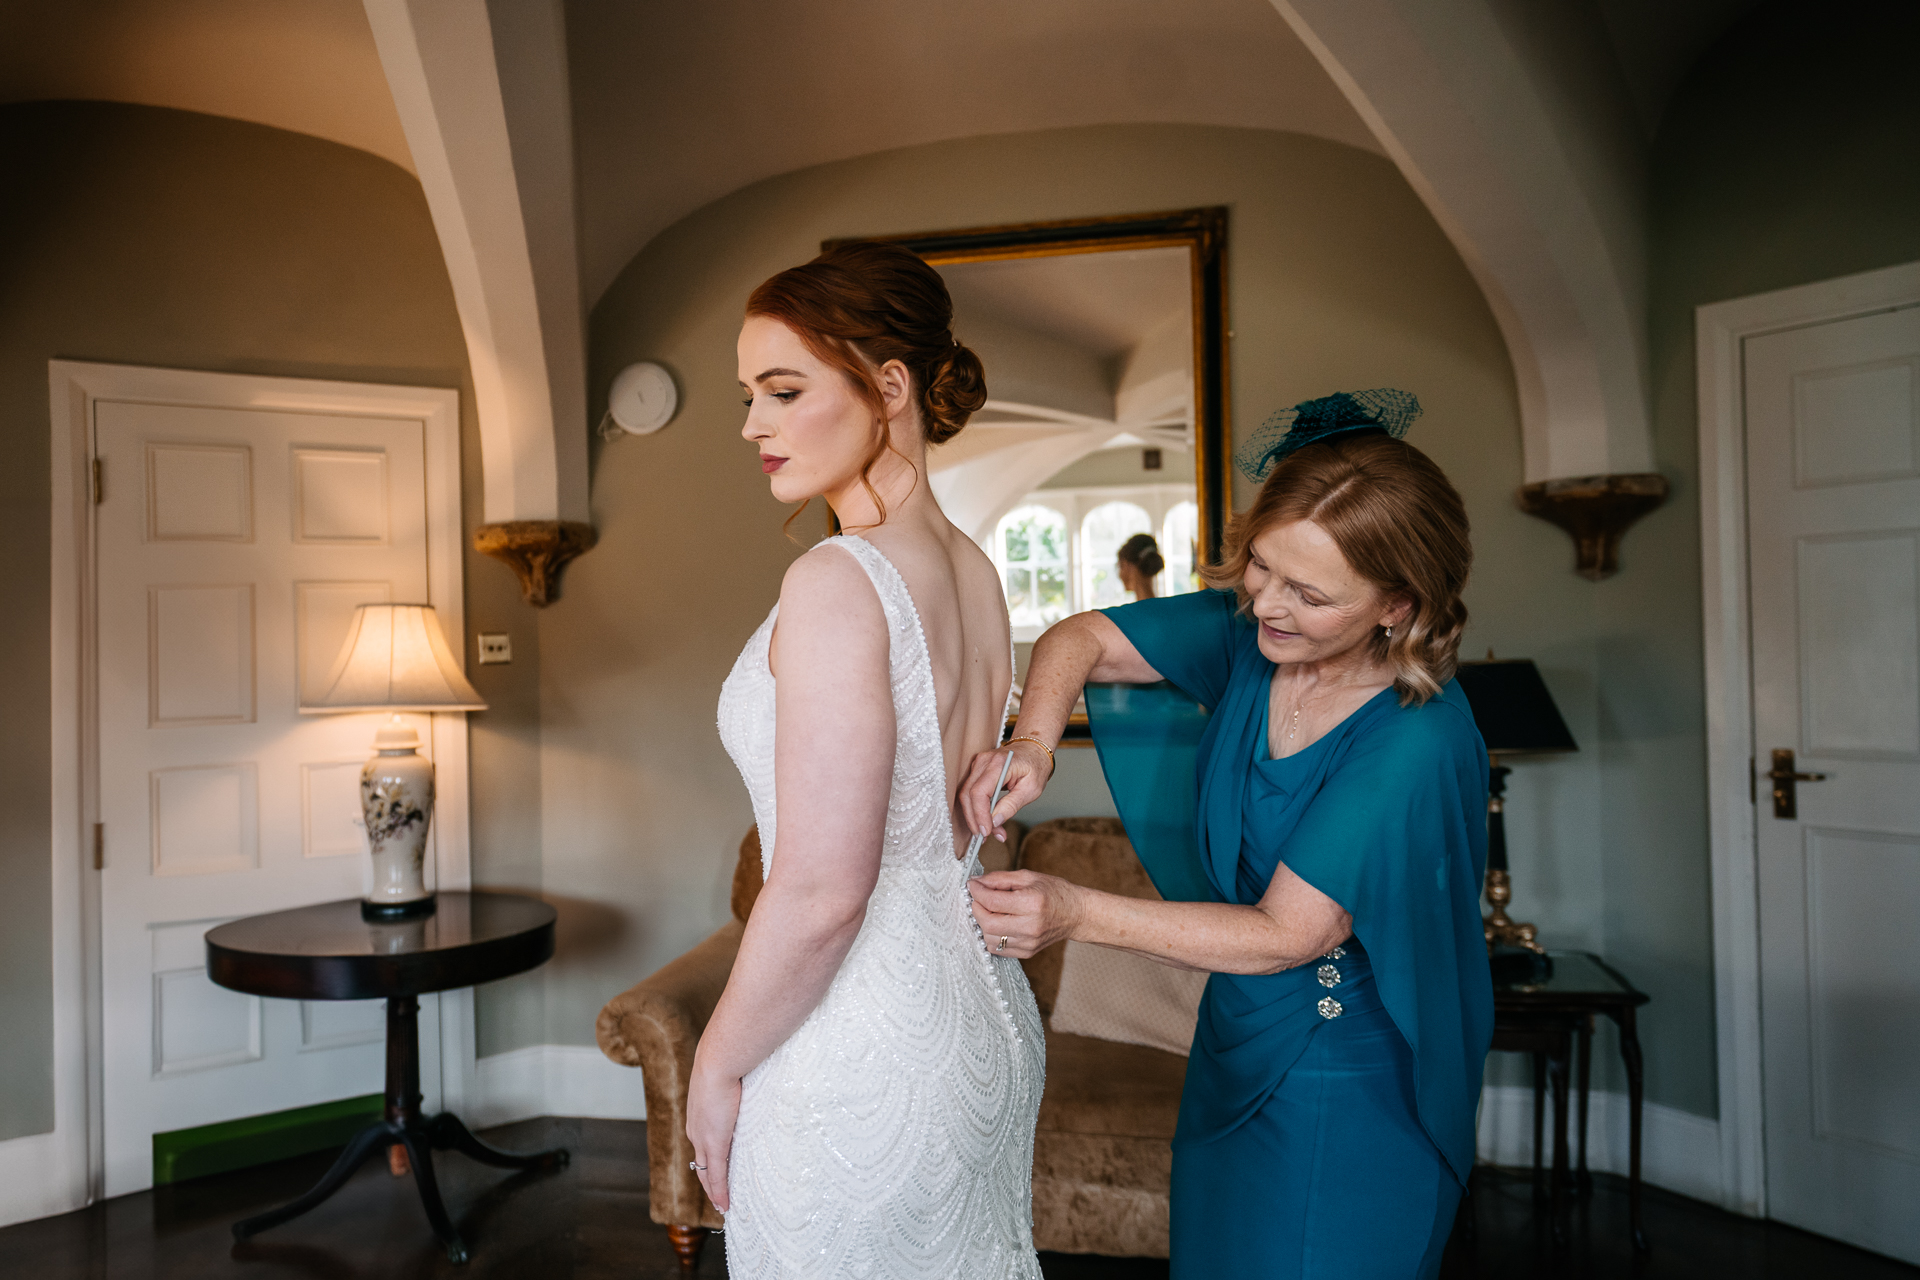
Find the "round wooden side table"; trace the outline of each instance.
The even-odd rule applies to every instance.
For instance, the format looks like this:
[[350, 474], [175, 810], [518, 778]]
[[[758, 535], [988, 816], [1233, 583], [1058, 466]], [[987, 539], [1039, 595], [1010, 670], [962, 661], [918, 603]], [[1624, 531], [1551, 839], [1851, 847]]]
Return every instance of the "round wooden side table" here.
[[445, 1210], [434, 1175], [430, 1152], [450, 1148], [491, 1166], [514, 1169], [561, 1168], [570, 1157], [563, 1148], [523, 1156], [501, 1152], [480, 1142], [452, 1112], [426, 1118], [421, 1114], [418, 996], [501, 979], [538, 967], [553, 955], [555, 910], [533, 898], [503, 893], [442, 892], [431, 916], [388, 922], [363, 921], [357, 898], [239, 919], [210, 930], [205, 936], [209, 977], [218, 985], [256, 996], [310, 1000], [386, 999], [387, 1009], [385, 1116], [353, 1137], [327, 1174], [298, 1200], [233, 1224], [233, 1235], [242, 1240], [305, 1213], [336, 1192], [368, 1157], [386, 1151], [397, 1174], [411, 1168], [429, 1222], [453, 1263], [466, 1263], [469, 1252]]

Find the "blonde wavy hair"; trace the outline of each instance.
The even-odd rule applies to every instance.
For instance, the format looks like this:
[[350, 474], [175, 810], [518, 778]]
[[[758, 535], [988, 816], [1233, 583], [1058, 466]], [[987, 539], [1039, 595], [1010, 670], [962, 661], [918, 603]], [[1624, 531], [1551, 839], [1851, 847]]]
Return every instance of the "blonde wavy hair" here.
[[1438, 694], [1455, 673], [1467, 611], [1460, 598], [1473, 562], [1469, 523], [1460, 495], [1437, 465], [1417, 448], [1381, 433], [1367, 432], [1304, 446], [1284, 459], [1266, 480], [1252, 506], [1229, 521], [1222, 562], [1202, 568], [1203, 579], [1214, 589], [1235, 591], [1243, 613], [1252, 603], [1244, 585], [1251, 541], [1269, 529], [1304, 519], [1327, 531], [1353, 570], [1388, 595], [1409, 601], [1412, 613], [1388, 635], [1378, 627], [1370, 641], [1375, 659], [1391, 667], [1402, 705], [1421, 703]]

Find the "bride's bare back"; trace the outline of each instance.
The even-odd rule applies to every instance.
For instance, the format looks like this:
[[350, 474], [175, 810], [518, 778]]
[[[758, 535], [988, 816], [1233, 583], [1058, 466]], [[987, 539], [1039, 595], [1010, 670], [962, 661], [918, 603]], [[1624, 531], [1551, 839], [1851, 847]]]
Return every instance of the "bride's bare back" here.
[[962, 855], [969, 836], [956, 806], [958, 789], [972, 755], [999, 744], [1013, 672], [1008, 614], [996, 567], [982, 550], [943, 517], [930, 529], [924, 521], [900, 529], [884, 525], [861, 535], [884, 553], [905, 581], [922, 623], [933, 674], [945, 762], [946, 796], [954, 821], [956, 857]]

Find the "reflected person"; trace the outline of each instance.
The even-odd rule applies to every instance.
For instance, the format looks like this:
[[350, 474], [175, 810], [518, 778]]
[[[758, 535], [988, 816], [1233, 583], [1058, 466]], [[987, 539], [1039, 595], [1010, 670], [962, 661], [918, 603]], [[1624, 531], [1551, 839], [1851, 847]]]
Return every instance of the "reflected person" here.
[[1157, 542], [1151, 534], [1139, 533], [1129, 538], [1119, 549], [1117, 555], [1117, 573], [1123, 588], [1132, 594], [1136, 601], [1155, 598], [1155, 580], [1165, 567], [1165, 562], [1159, 550]]

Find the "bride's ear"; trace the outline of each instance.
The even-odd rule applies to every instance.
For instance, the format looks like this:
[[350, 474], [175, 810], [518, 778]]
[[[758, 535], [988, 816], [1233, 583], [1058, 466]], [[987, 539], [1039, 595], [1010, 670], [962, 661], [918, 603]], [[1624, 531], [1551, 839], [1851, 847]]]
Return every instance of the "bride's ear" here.
[[912, 380], [910, 372], [902, 362], [896, 359], [888, 361], [879, 368], [875, 376], [890, 423], [908, 410], [912, 402]]

